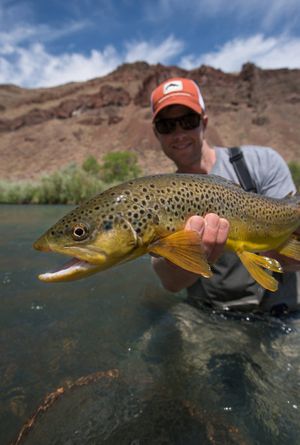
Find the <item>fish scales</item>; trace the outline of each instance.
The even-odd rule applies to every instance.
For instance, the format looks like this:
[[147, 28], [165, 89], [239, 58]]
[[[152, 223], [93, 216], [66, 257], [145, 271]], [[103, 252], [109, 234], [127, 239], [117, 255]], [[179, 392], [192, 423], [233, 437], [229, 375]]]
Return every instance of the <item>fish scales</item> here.
[[[107, 190], [83, 204], [65, 216], [35, 243], [35, 247], [41, 250], [51, 250], [68, 254], [73, 253], [75, 257], [93, 264], [100, 264], [105, 256], [106, 264], [103, 269], [151, 251], [151, 243], [174, 234], [171, 245], [178, 232], [182, 231], [188, 218], [193, 215], [204, 215], [212, 212], [229, 220], [230, 229], [227, 247], [237, 252], [243, 261], [246, 257], [245, 251], [254, 252], [275, 249], [282, 245], [299, 225], [300, 213], [299, 203], [292, 200], [268, 198], [244, 191], [241, 187], [223, 178], [211, 175], [173, 174], [164, 174], [135, 179]], [[120, 247], [120, 256], [118, 252], [118, 243]], [[276, 271], [280, 267], [275, 265]]]

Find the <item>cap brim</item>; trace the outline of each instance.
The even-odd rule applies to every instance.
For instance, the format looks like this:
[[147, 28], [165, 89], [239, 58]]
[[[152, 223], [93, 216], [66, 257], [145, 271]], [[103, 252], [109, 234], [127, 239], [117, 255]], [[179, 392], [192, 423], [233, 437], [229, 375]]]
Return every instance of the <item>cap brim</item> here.
[[181, 96], [177, 95], [176, 97], [170, 97], [165, 99], [157, 108], [157, 109], [153, 115], [152, 121], [153, 120], [154, 120], [160, 112], [161, 111], [169, 106], [174, 105], [181, 105], [191, 109], [197, 113], [202, 115], [203, 110], [200, 105], [200, 104], [193, 102], [189, 97]]

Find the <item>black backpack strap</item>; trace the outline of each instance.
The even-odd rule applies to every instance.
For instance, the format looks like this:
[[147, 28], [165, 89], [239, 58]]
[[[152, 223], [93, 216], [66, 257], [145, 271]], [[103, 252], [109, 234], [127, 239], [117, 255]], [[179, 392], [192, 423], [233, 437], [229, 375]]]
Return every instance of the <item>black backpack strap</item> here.
[[233, 166], [238, 178], [241, 185], [244, 190], [253, 192], [257, 193], [257, 189], [255, 184], [250, 174], [240, 147], [232, 147], [228, 148], [229, 154], [229, 159]]

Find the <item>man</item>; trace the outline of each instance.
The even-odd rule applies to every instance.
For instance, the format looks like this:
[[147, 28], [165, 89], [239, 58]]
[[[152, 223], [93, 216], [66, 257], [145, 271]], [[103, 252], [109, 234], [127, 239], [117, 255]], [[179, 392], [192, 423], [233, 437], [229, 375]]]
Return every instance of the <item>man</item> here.
[[[153, 266], [164, 287], [174, 293], [187, 287], [189, 300], [196, 304], [200, 301], [205, 301], [217, 307], [244, 310], [270, 311], [274, 313], [281, 313], [297, 308], [299, 292], [296, 275], [293, 271], [300, 269], [300, 263], [285, 257], [278, 258], [283, 266], [286, 273], [279, 277], [279, 290], [275, 293], [271, 293], [261, 288], [250, 276], [236, 255], [230, 252], [223, 253], [229, 230], [229, 222], [215, 214], [208, 214], [203, 218], [196, 215], [187, 220], [185, 229], [198, 231], [202, 237], [202, 243], [209, 262], [213, 264], [214, 276], [208, 280], [182, 269], [163, 258], [152, 258]], [[154, 132], [165, 154], [175, 163], [178, 173], [215, 174], [239, 183], [238, 177], [230, 160], [229, 150], [219, 147], [211, 147], [205, 139], [205, 132], [208, 121], [204, 101], [199, 88], [193, 80], [182, 78], [173, 78], [164, 82], [153, 91], [151, 98]], [[296, 191], [288, 167], [280, 156], [273, 149], [265, 147], [250, 146], [241, 148], [246, 163], [258, 193], [266, 196], [280, 198]]]

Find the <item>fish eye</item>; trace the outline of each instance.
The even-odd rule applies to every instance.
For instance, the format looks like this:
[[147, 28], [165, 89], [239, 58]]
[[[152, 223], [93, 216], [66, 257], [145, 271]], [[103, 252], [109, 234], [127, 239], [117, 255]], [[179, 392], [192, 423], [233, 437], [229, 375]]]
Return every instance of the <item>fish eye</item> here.
[[72, 229], [72, 236], [74, 240], [79, 241], [83, 240], [87, 237], [89, 233], [88, 228], [85, 224], [76, 224]]

